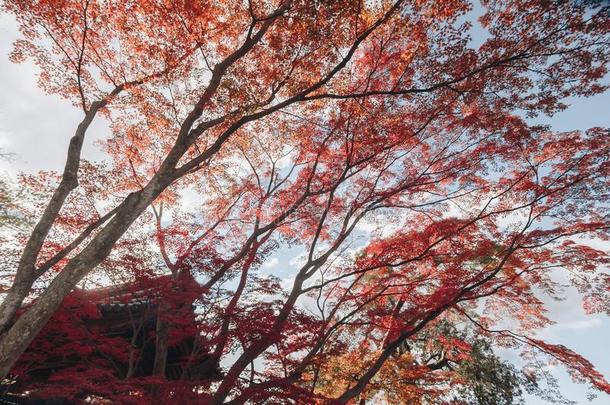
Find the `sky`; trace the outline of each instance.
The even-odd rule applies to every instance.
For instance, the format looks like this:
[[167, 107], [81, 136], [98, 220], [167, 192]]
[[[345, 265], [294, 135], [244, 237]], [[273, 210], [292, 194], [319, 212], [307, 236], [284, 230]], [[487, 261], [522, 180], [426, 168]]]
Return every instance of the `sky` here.
[[[12, 176], [21, 171], [31, 173], [41, 170], [62, 170], [68, 143], [78, 123], [82, 118], [82, 113], [68, 102], [56, 96], [45, 95], [37, 86], [37, 68], [31, 63], [15, 65], [8, 60], [12, 42], [18, 37], [17, 27], [13, 17], [0, 14], [0, 149], [15, 154], [10, 162], [0, 161], [0, 171]], [[575, 290], [569, 289], [566, 293], [566, 299], [560, 302], [548, 301], [549, 317], [557, 323], [542, 330], [538, 336], [554, 344], [562, 344], [574, 350], [592, 362], [600, 372], [610, 379], [610, 317], [603, 315], [586, 316], [583, 310], [580, 298]], [[569, 109], [544, 122], [559, 131], [581, 129], [596, 126], [610, 127], [610, 92], [587, 99], [569, 99]], [[573, 383], [560, 365], [551, 371], [559, 380], [561, 390], [567, 398], [582, 404], [604, 405], [610, 403], [610, 397], [603, 394], [591, 402], [586, 399], [587, 391], [586, 386]], [[262, 267], [262, 273], [273, 274], [288, 282], [296, 269], [300, 252], [294, 249], [280, 251]], [[102, 119], [96, 119], [88, 132], [83, 151], [83, 157], [90, 160], [98, 160], [105, 157], [96, 146], [96, 141], [110, 135], [107, 125]], [[525, 402], [529, 405], [544, 404], [540, 399], [527, 397]], [[517, 357], [515, 353], [501, 352], [503, 357], [514, 361]], [[609, 246], [599, 245], [595, 247], [608, 250]]]

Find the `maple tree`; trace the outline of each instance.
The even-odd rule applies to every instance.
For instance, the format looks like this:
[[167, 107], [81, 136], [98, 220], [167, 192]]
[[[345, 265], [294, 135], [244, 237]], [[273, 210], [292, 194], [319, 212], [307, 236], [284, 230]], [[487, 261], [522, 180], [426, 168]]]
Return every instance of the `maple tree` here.
[[[442, 329], [443, 322], [469, 324], [492, 344], [524, 348], [524, 357], [542, 354], [565, 365], [575, 378], [609, 394], [610, 386], [588, 361], [567, 348], [535, 338], [534, 331], [549, 324], [539, 294], [558, 295], [554, 273], [563, 272], [581, 292], [589, 312], [608, 312], [608, 255], [583, 243], [583, 236], [608, 240], [609, 131], [604, 128], [558, 133], [527, 119], [554, 115], [566, 107], [565, 98], [603, 93], [610, 26], [607, 7], [596, 1], [585, 4], [539, 0], [483, 1], [479, 20], [485, 35], [479, 46], [470, 41], [469, 1], [217, 1], [5, 0], [3, 8], [17, 17], [23, 35], [10, 57], [17, 62], [31, 59], [40, 66], [40, 88], [69, 100], [85, 114], [69, 144], [64, 172], [21, 177], [21, 183], [36, 199], [15, 209], [38, 222], [15, 232], [11, 245], [13, 262], [0, 310], [0, 377], [24, 372], [23, 362], [35, 362], [36, 337], [54, 315], [70, 330], [71, 291], [84, 280], [107, 277], [138, 283], [144, 274], [166, 275], [174, 282], [190, 274], [197, 283], [197, 332], [184, 327], [174, 310], [193, 298], [171, 288], [163, 289], [156, 320], [154, 378], [147, 382], [97, 369], [64, 371], [55, 381], [78, 376], [90, 392], [57, 391], [75, 399], [99, 396], [134, 402], [186, 392], [201, 403], [365, 401], [377, 393], [405, 401], [424, 395], [423, 384], [439, 386], [424, 392], [438, 402], [447, 401], [454, 384], [473, 387], [471, 392], [487, 392], [468, 371], [468, 364], [500, 368], [478, 343]], [[164, 381], [169, 340], [194, 332], [208, 345], [209, 369], [224, 363], [221, 381], [171, 385], [163, 393], [150, 388], [151, 381]], [[99, 142], [109, 159], [103, 163], [86, 162], [80, 154], [89, 126], [99, 113], [109, 122], [113, 135]], [[287, 283], [264, 273], [264, 265], [289, 246], [301, 253], [294, 276]], [[398, 380], [407, 382], [397, 394], [390, 391]], [[531, 382], [544, 370], [528, 369]], [[95, 340], [105, 348], [112, 344], [99, 335]], [[74, 319], [74, 335], [83, 332], [78, 319]], [[329, 388], [328, 380], [344, 381]]]

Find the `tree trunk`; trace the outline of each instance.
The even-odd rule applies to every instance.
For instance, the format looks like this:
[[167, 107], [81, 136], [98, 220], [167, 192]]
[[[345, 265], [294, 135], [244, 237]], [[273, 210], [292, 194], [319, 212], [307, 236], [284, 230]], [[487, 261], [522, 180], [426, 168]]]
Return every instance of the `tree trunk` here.
[[170, 324], [165, 320], [163, 318], [166, 306], [161, 304], [157, 315], [156, 328], [155, 355], [152, 373], [151, 375], [165, 378], [165, 372], [167, 363], [168, 343], [170, 328]]
[[27, 279], [19, 280], [16, 277], [15, 281], [7, 293], [4, 299], [0, 305], [0, 336], [11, 327], [14, 321], [16, 312], [24, 301], [32, 285]]
[[[167, 321], [163, 319], [167, 309], [167, 305], [160, 304], [157, 312], [155, 346], [155, 354], [152, 372], [152, 376], [160, 377], [160, 378], [165, 379], [166, 375], [165, 374], [167, 362], [169, 330], [171, 326]], [[160, 386], [157, 384], [153, 384], [150, 388], [150, 392], [153, 398], [157, 400], [161, 400], [160, 395], [162, 391]]]

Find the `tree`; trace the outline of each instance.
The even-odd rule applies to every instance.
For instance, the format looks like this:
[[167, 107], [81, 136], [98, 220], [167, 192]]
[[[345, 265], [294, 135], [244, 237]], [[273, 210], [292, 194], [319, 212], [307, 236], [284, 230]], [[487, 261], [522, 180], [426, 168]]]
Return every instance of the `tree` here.
[[[493, 354], [489, 340], [476, 334], [472, 329], [462, 330], [444, 319], [434, 325], [394, 353], [360, 396], [361, 400], [374, 400], [378, 402], [404, 404], [435, 403], [439, 402], [473, 404], [518, 404], [522, 394], [521, 386], [529, 387], [528, 381], [518, 373], [514, 366], [502, 361]], [[329, 356], [315, 374], [317, 390], [331, 397], [342, 392], [341, 390], [351, 382], [352, 374], [362, 365], [361, 361], [369, 355], [367, 348], [360, 352], [343, 354], [337, 358]]]
[[[138, 239], [142, 252], [151, 250], [146, 241], [155, 241], [165, 272], [175, 278], [188, 271], [202, 283], [202, 331], [216, 360], [233, 358], [221, 381], [201, 394], [208, 403], [240, 403], [251, 399], [349, 402], [360, 396], [397, 351], [441, 320], [454, 316], [474, 325], [495, 342], [519, 344], [551, 356], [598, 390], [610, 392], [610, 386], [588, 361], [566, 348], [536, 339], [530, 332], [548, 323], [536, 293], [555, 294], [554, 270], [569, 271], [593, 311], [607, 310], [607, 255], [583, 244], [577, 239], [584, 235], [607, 239], [608, 130], [601, 127], [558, 134], [526, 120], [562, 111], [566, 97], [600, 94], [608, 60], [608, 9], [596, 4], [544, 1], [484, 1], [481, 23], [489, 35], [479, 47], [468, 42], [469, 25], [461, 22], [472, 5], [463, 1], [266, 1], [184, 2], [7, 0], [3, 7], [17, 17], [24, 37], [15, 44], [14, 61], [31, 58], [41, 67], [40, 87], [70, 100], [85, 114], [70, 142], [65, 169], [58, 176], [47, 204], [37, 207], [40, 219], [24, 239], [12, 282], [0, 307], [0, 371], [4, 377], [76, 285], [98, 267], [109, 268], [132, 231], [149, 237]], [[356, 347], [365, 351], [348, 384], [329, 398], [319, 393], [309, 376], [324, 367], [326, 359], [346, 357]], [[112, 124], [113, 136], [102, 144], [111, 159], [107, 168], [81, 164], [81, 149], [88, 127], [99, 112]], [[286, 292], [277, 280], [259, 275], [261, 266], [281, 246], [300, 246], [304, 256]], [[185, 189], [198, 195], [198, 204], [187, 211], [180, 203]], [[160, 344], [173, 327], [161, 310], [158, 337]], [[496, 328], [507, 311], [515, 316], [515, 329]], [[357, 240], [374, 223], [381, 224], [364, 245]], [[105, 212], [82, 212], [80, 199]], [[16, 313], [30, 294], [36, 299], [16, 318]], [[484, 304], [490, 314], [481, 319], [473, 311]], [[161, 349], [157, 370], [164, 369]], [[43, 177], [44, 188], [54, 183]]]

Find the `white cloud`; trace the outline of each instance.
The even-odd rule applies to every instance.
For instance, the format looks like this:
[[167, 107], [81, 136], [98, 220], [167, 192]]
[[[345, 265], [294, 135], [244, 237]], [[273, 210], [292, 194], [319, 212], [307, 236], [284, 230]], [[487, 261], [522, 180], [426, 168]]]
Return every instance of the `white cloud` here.
[[273, 257], [267, 261], [263, 264], [263, 267], [268, 268], [272, 268], [276, 267], [279, 263], [279, 259], [277, 257]]
[[359, 222], [357, 224], [355, 228], [360, 231], [367, 232], [372, 232], [376, 230], [379, 226], [378, 224], [372, 221], [365, 217]]
[[192, 188], [188, 187], [179, 190], [180, 198], [180, 205], [181, 209], [192, 213], [197, 212], [200, 207], [205, 203], [205, 197]]
[[[14, 161], [9, 163], [1, 162], [1, 166], [11, 174], [22, 172], [34, 173], [40, 170], [62, 170], [69, 141], [83, 117], [83, 113], [59, 96], [46, 94], [38, 86], [38, 68], [30, 61], [16, 65], [8, 60], [8, 55], [12, 48], [13, 41], [20, 37], [14, 16], [0, 12], [0, 69], [1, 75], [0, 110], [0, 144], [6, 151], [16, 155]], [[103, 160], [106, 156], [96, 144], [96, 141], [106, 138], [110, 133], [107, 121], [100, 117], [96, 117], [88, 131], [83, 148], [83, 158], [90, 160]]]
[[304, 252], [297, 255], [290, 259], [289, 264], [290, 266], [294, 268], [298, 268], [302, 267], [302, 265], [306, 263], [307, 257], [307, 253]]
[[556, 325], [557, 328], [570, 329], [584, 329], [595, 328], [602, 325], [603, 322], [597, 318], [593, 318], [591, 319], [581, 320], [574, 322], [563, 324]]
[[283, 289], [290, 291], [292, 289], [296, 276], [296, 274], [292, 274], [292, 275], [282, 278], [280, 283]]
[[502, 231], [506, 230], [510, 227], [523, 224], [527, 221], [528, 215], [528, 211], [524, 209], [520, 209], [522, 210], [513, 211], [509, 213], [499, 217], [497, 222], [498, 226]]

